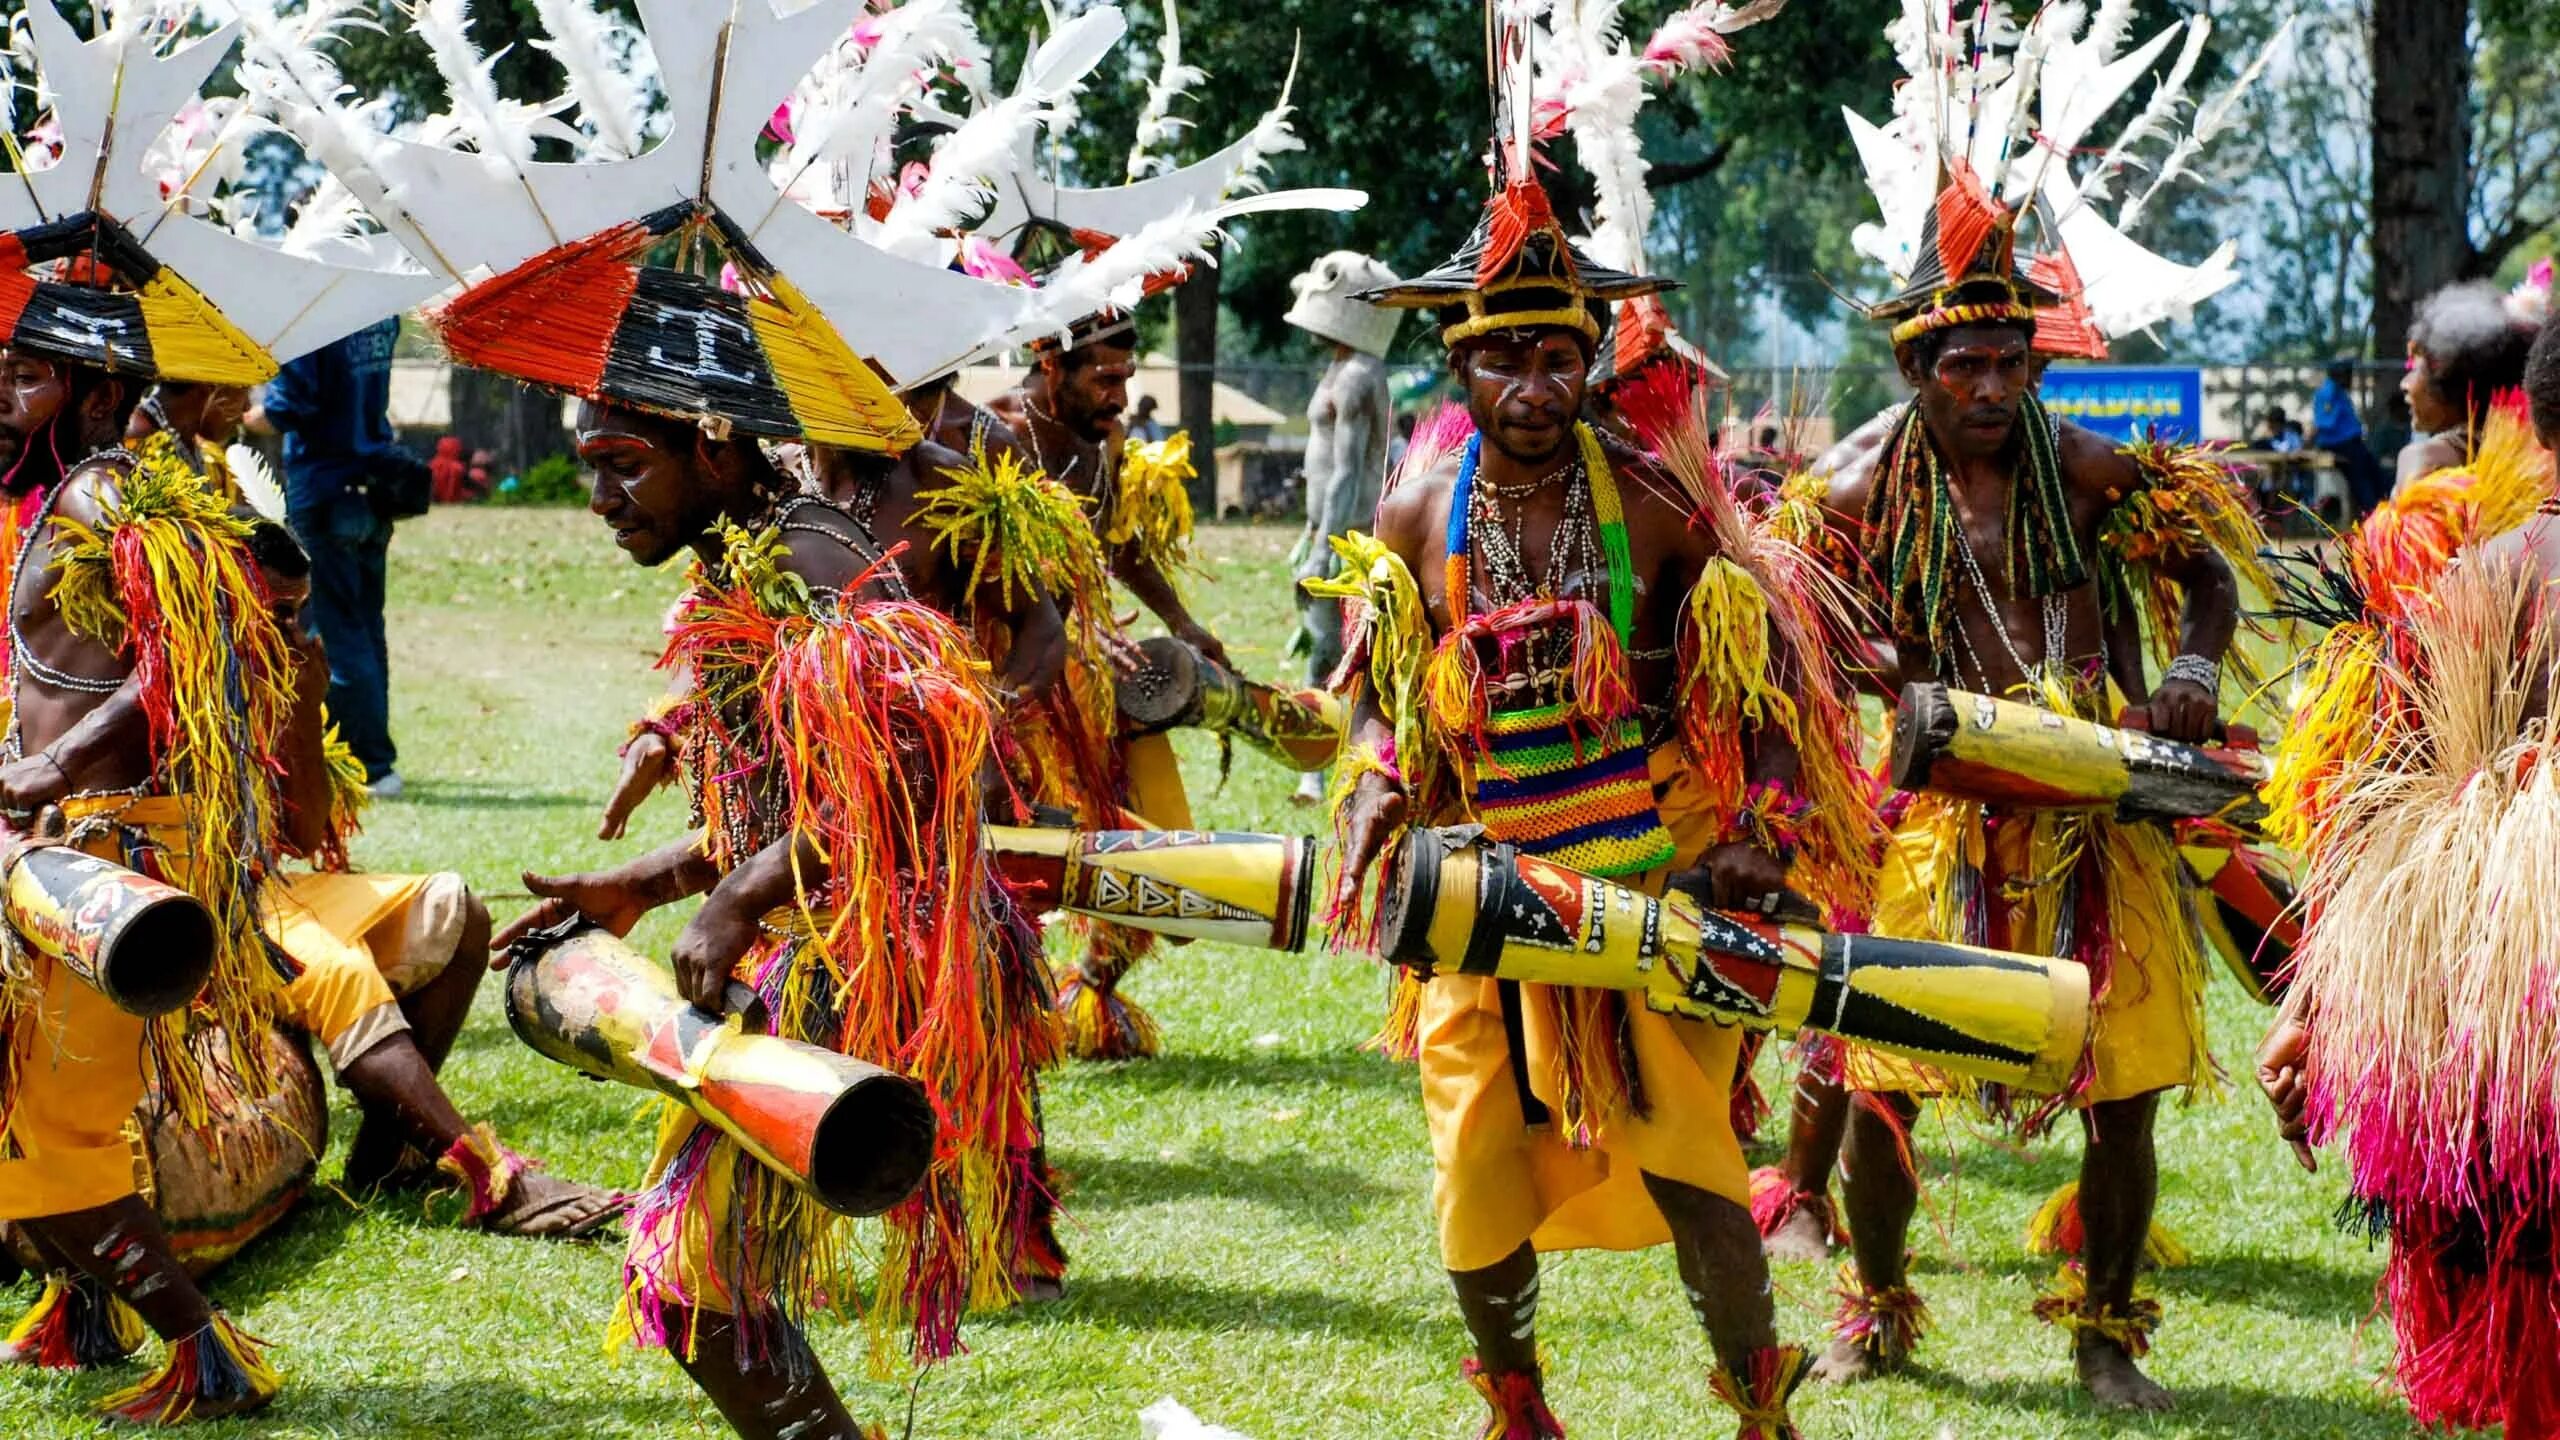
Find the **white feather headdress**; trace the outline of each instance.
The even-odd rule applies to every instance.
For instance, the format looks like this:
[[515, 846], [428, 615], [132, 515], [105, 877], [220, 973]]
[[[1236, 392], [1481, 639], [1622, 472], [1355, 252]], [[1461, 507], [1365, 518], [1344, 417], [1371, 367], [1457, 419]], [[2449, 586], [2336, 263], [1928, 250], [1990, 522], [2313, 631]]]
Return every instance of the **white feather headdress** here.
[[[2196, 16], [2126, 52], [2130, 0], [2101, 0], [2093, 17], [2077, 0], [2049, 5], [2020, 33], [1996, 5], [1956, 6], [1941, 24], [1927, 0], [1909, 0], [1887, 32], [1910, 80], [1897, 88], [1892, 117], [1881, 125], [1843, 110], [1882, 218], [1853, 232], [1854, 245], [1901, 281], [1916, 270], [1941, 181], [1960, 168], [2033, 232], [2024, 249], [2033, 275], [2066, 302], [2038, 314], [2038, 348], [2046, 353], [2103, 356], [2107, 341], [2184, 316], [2237, 279], [2229, 242], [2195, 266], [2168, 260], [2129, 238], [2151, 197], [2190, 169], [2204, 146], [2230, 125], [2238, 100], [2291, 30], [2290, 19], [2234, 83], [2183, 123], [2186, 90], [2210, 32], [2210, 20]], [[2090, 162], [2074, 166], [2092, 127], [2153, 70], [2174, 44], [2176, 56], [2132, 121]], [[2154, 169], [2154, 179], [2110, 221], [2099, 212], [2121, 175], [2132, 168]]]
[[[199, 90], [241, 36], [238, 27], [226, 24], [199, 39], [185, 39], [181, 23], [191, 5], [104, 4], [96, 36], [84, 42], [48, 0], [32, 0], [23, 12], [25, 49], [15, 64], [35, 69], [61, 139], [54, 164], [0, 177], [0, 229], [18, 231], [93, 214], [125, 232], [148, 260], [212, 306], [218, 345], [235, 351], [243, 340], [256, 349], [244, 362], [265, 370], [409, 308], [436, 288], [433, 279], [398, 264], [397, 251], [338, 246], [331, 253], [355, 264], [332, 263], [217, 224], [239, 144], [252, 130], [235, 111], [216, 110], [202, 130], [179, 141], [164, 139], [180, 112], [200, 103]], [[155, 355], [157, 372], [171, 379], [212, 378], [177, 373], [177, 348]], [[236, 362], [222, 378], [240, 379]]]

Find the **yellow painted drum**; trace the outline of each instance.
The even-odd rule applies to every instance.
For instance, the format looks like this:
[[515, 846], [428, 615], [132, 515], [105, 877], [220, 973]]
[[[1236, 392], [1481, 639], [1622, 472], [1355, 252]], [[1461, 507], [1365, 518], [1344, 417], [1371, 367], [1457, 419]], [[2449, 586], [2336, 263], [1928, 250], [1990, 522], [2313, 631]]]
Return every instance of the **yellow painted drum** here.
[[2021, 809], [2108, 809], [2124, 820], [2218, 819], [2244, 829], [2258, 825], [2268, 812], [2256, 793], [2272, 772], [2268, 757], [2256, 750], [2186, 745], [2057, 713], [2038, 707], [1931, 683], [1906, 686], [1894, 722], [1890, 777], [1896, 788]]
[[930, 1102], [916, 1081], [821, 1047], [760, 1033], [760, 1007], [746, 987], [732, 984], [729, 1013], [713, 1016], [679, 995], [671, 974], [604, 930], [587, 926], [518, 945], [507, 977], [506, 1010], [513, 1029], [532, 1049], [590, 1076], [657, 1092], [683, 1104], [828, 1208], [850, 1216], [876, 1216], [916, 1191], [932, 1160], [937, 1125]]
[[1155, 933], [1293, 952], [1304, 948], [1315, 868], [1311, 839], [1253, 832], [1169, 830], [1082, 831], [1027, 827], [990, 827], [989, 845], [1008, 881], [1026, 904], [1039, 911], [1057, 909]]
[[1134, 735], [1152, 734], [1175, 728], [1199, 728], [1246, 743], [1289, 768], [1303, 773], [1321, 771], [1334, 761], [1346, 726], [1341, 698], [1319, 688], [1280, 689], [1241, 677], [1173, 637], [1154, 637], [1138, 643], [1143, 660], [1137, 673], [1121, 679], [1116, 690], [1124, 731]]
[[1470, 830], [1424, 829], [1414, 832], [1382, 931], [1386, 959], [1420, 968], [1538, 983], [1638, 992], [1653, 1010], [1786, 1034], [1807, 1030], [1833, 1034], [1953, 1072], [2033, 1091], [2057, 1092], [2067, 1087], [2087, 1041], [2090, 1013], [2088, 972], [2076, 962], [1936, 943], [1827, 932], [1708, 910], [1681, 893], [1659, 898], [1477, 838]]

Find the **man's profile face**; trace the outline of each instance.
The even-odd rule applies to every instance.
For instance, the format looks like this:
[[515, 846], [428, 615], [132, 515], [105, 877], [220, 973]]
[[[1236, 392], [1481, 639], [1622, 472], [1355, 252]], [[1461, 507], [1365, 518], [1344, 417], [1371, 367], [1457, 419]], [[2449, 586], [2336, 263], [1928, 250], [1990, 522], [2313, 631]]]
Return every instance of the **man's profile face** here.
[[1559, 326], [1520, 331], [1499, 331], [1465, 343], [1455, 365], [1466, 393], [1469, 412], [1481, 434], [1509, 459], [1533, 466], [1554, 460], [1572, 440], [1572, 423], [1583, 407], [1587, 394], [1589, 357], [1580, 334]]
[[1933, 364], [1922, 368], [1916, 350], [1906, 346], [1899, 356], [1903, 375], [1914, 386], [1925, 424], [1938, 442], [1954, 455], [1984, 459], [2002, 452], [2014, 433], [2025, 398], [2034, 388], [2029, 340], [2021, 330], [2007, 326], [1961, 326], [1950, 331]]
[[1051, 378], [1051, 397], [1054, 417], [1082, 440], [1098, 443], [1107, 440], [1117, 419], [1129, 407], [1128, 388], [1134, 373], [1134, 346], [1099, 342], [1079, 348], [1072, 358], [1054, 353], [1042, 361]]
[[701, 447], [678, 440], [693, 435], [691, 428], [620, 408], [587, 402], [580, 407], [575, 438], [579, 457], [590, 469], [590, 510], [612, 530], [616, 544], [638, 564], [655, 567], [666, 562], [707, 529], [709, 519], [699, 514], [709, 478], [702, 474]]
[[[69, 397], [69, 377], [64, 367], [46, 359], [9, 350], [0, 350], [0, 469], [16, 465], [61, 412]], [[77, 457], [64, 456], [65, 464]]]
[[201, 414], [202, 418], [198, 428], [198, 438], [227, 443], [236, 435], [243, 420], [248, 402], [248, 390], [241, 386], [209, 386]]

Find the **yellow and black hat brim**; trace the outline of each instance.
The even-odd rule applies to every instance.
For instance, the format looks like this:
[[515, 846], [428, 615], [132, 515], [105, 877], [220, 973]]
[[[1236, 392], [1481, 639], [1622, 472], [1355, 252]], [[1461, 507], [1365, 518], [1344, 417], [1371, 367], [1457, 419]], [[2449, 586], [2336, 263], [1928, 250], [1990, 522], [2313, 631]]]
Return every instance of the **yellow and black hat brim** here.
[[[271, 380], [279, 368], [273, 356], [230, 322], [205, 296], [151, 256], [120, 224], [107, 216], [86, 212], [0, 236], [0, 346], [31, 355], [94, 367], [143, 380], [249, 386]], [[51, 266], [77, 278], [51, 278], [34, 272]]]

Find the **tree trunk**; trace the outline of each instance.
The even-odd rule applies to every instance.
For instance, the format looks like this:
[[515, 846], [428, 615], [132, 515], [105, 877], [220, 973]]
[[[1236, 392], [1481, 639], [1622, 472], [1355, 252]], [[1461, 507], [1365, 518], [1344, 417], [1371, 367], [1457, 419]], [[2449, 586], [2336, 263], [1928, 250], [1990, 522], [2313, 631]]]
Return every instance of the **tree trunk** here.
[[1203, 265], [1174, 291], [1179, 424], [1189, 435], [1198, 476], [1190, 486], [1195, 511], [1202, 516], [1216, 515], [1217, 475], [1214, 406], [1218, 319], [1219, 271]]
[[[2371, 143], [2373, 297], [2371, 327], [2376, 358], [2388, 362], [2403, 354], [2415, 308], [2426, 296], [2466, 274], [2471, 253], [2468, 225], [2470, 166], [2468, 100], [2473, 64], [2469, 44], [2470, 0], [2373, 0], [2369, 48], [2374, 85]], [[2405, 430], [2407, 409], [2395, 388], [2389, 401], [2394, 418]]]
[[570, 450], [569, 436], [561, 423], [561, 399], [490, 373], [457, 366], [451, 372], [450, 404], [452, 433], [460, 439], [466, 453], [484, 449], [494, 455], [494, 474], [522, 476], [538, 461]]

